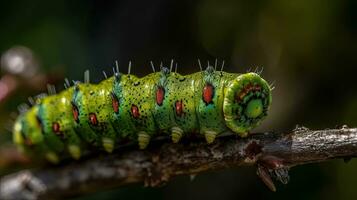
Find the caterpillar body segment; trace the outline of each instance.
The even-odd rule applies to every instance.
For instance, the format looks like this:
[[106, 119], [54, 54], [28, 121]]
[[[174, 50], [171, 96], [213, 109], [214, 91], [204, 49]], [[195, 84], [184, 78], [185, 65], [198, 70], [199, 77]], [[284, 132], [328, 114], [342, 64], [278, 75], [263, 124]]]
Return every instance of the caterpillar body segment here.
[[119, 134], [115, 130], [112, 123], [114, 117], [112, 105], [112, 100], [111, 96], [112, 88], [114, 81], [113, 76], [112, 78], [106, 79], [98, 84], [80, 83], [75, 85], [74, 90], [73, 96], [71, 101], [73, 113], [74, 129], [85, 142], [93, 145], [94, 146], [103, 146], [107, 152], [112, 152], [114, 148], [115, 141], [118, 137]]
[[[222, 113], [223, 105], [223, 101], [225, 84], [224, 80], [231, 77], [228, 73], [221, 72], [219, 71], [215, 71], [213, 67], [208, 67], [206, 70], [199, 74], [196, 74], [200, 76], [193, 78], [200, 81], [196, 81], [196, 93], [200, 95], [195, 95], [196, 99], [195, 98], [197, 110], [196, 114], [198, 119], [199, 127], [200, 128], [199, 132], [204, 135], [208, 143], [212, 143], [218, 134], [227, 130], [224, 120], [223, 111]], [[195, 76], [195, 74], [192, 75]]]
[[78, 160], [87, 147], [93, 146], [111, 153], [121, 141], [126, 140], [137, 141], [140, 149], [145, 149], [156, 134], [161, 133], [169, 135], [174, 143], [179, 142], [186, 133], [195, 133], [203, 135], [208, 143], [212, 143], [219, 134], [230, 130], [243, 137], [247, 135], [249, 130], [257, 126], [266, 115], [272, 100], [271, 95], [271, 89], [265, 80], [255, 73], [237, 74], [217, 71], [210, 65], [206, 70], [184, 76], [165, 68], [141, 78], [128, 74], [117, 73], [97, 84], [83, 83], [78, 83], [58, 94], [42, 98], [37, 104], [18, 117], [13, 129], [13, 140], [24, 151], [37, 155], [41, 155], [51, 162], [57, 163], [67, 154]]
[[[154, 118], [157, 123], [159, 130], [166, 133], [171, 134], [172, 140], [178, 142], [184, 133], [195, 132], [198, 128], [197, 119], [195, 110], [196, 110], [194, 98], [195, 96], [195, 86], [193, 80], [181, 75], [177, 73], [170, 73], [166, 70], [162, 70], [159, 84], [156, 88], [154, 105], [155, 104], [154, 114]], [[164, 95], [160, 96], [162, 92]]]
[[34, 106], [34, 108], [38, 107], [38, 112], [36, 115], [39, 120], [39, 124], [41, 127], [42, 134], [44, 137], [45, 143], [48, 143], [51, 149], [56, 153], [60, 153], [65, 150], [75, 159], [79, 159], [81, 155], [81, 148], [83, 148], [83, 144], [80, 137], [79, 137], [74, 128], [75, 126], [75, 122], [72, 116], [72, 105], [71, 100], [74, 91], [72, 87], [72, 89], [65, 90], [59, 95], [53, 95], [42, 99], [40, 104]]

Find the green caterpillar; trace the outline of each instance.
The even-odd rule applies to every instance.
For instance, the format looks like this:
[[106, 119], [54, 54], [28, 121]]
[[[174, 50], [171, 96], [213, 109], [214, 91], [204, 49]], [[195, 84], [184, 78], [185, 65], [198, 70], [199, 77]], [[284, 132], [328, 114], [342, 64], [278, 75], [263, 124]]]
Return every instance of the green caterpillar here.
[[215, 70], [212, 66], [208, 66], [206, 70], [184, 76], [163, 67], [158, 71], [141, 78], [128, 74], [122, 74], [117, 70], [113, 76], [104, 80], [98, 84], [82, 83], [77, 82], [60, 93], [37, 99], [36, 104], [17, 118], [13, 128], [13, 140], [20, 149], [28, 153], [43, 156], [52, 163], [57, 163], [67, 154], [76, 159], [80, 158], [85, 148], [92, 147], [102, 148], [109, 153], [122, 141], [137, 141], [141, 150], [145, 149], [153, 137], [158, 133], [171, 135], [172, 142], [177, 143], [187, 133], [195, 133], [204, 135], [207, 143], [212, 143], [219, 134], [230, 130], [242, 137], [247, 136], [249, 130], [257, 126], [267, 114], [270, 105], [272, 101], [271, 89], [267, 82], [256, 73], [238, 74]]

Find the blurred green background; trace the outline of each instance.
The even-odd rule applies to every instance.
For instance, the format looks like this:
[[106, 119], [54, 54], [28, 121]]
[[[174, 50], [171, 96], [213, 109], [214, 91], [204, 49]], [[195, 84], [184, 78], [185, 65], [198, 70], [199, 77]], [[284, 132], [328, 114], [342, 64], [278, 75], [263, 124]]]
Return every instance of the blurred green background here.
[[[226, 62], [225, 70], [229, 72], [243, 72], [257, 67], [264, 68], [263, 77], [275, 85], [272, 108], [268, 117], [256, 131], [273, 131], [286, 132], [291, 130], [298, 124], [314, 129], [332, 128], [345, 124], [351, 127], [357, 127], [357, 86], [356, 82], [357, 64], [357, 1], [317, 0], [313, 1], [303, 0], [288, 1], [284, 0], [258, 1], [223, 0], [219, 1], [209, 0], [194, 1], [190, 0], [163, 0], [141, 1], [137, 0], [105, 1], [95, 1], [83, 0], [71, 1], [55, 0], [49, 1], [3, 1], [0, 10], [0, 53], [2, 54], [0, 80], [0, 127], [7, 127], [12, 114], [20, 103], [27, 101], [27, 97], [45, 90], [46, 82], [54, 83], [61, 91], [64, 77], [75, 80], [82, 80], [84, 71], [90, 68], [92, 81], [97, 82], [103, 79], [102, 71], [106, 70], [109, 75], [116, 59], [119, 61], [120, 71], [126, 71], [129, 59], [133, 61], [132, 73], [143, 76], [151, 72], [150, 59], [157, 65], [163, 60], [164, 65], [169, 65], [171, 58], [178, 62], [178, 72], [186, 74], [198, 71], [197, 58], [204, 62], [208, 60], [213, 64], [215, 59]], [[97, 199], [206, 199], [306, 199], [357, 199], [357, 161], [353, 160], [346, 164], [341, 159], [330, 162], [296, 167], [290, 170], [291, 180], [288, 185], [278, 185], [278, 193], [270, 192], [257, 177], [253, 168], [241, 168], [214, 172], [198, 175], [193, 182], [187, 177], [177, 177], [162, 188], [145, 188], [140, 184], [97, 193], [78, 198], [82, 200]], [[11, 135], [4, 129], [0, 130], [0, 143], [4, 149], [10, 143]], [[25, 62], [10, 59], [19, 54], [25, 57]], [[11, 66], [17, 66], [14, 72]]]

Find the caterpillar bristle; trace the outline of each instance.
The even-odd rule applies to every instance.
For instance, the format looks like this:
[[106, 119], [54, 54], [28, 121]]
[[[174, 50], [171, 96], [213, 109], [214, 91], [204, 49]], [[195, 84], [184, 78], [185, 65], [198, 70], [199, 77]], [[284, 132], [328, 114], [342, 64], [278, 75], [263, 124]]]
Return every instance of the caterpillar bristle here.
[[105, 79], [107, 79], [108, 78], [106, 72], [103, 70], [102, 72]]
[[275, 81], [273, 81], [269, 86], [271, 90], [274, 90], [275, 88]]
[[116, 73], [119, 73], [119, 65], [117, 60], [115, 61], [116, 71], [114, 71], [114, 75]]
[[173, 68], [173, 64], [174, 60], [172, 59], [171, 58], [170, 68], [170, 72], [172, 72]]
[[113, 75], [117, 74], [117, 73], [114, 67], [112, 67], [112, 69]]
[[47, 83], [47, 87], [48, 95], [55, 95], [56, 94], [56, 90], [54, 85], [48, 84]]
[[161, 67], [161, 72], [166, 75], [170, 73], [169, 69], [166, 67]]
[[198, 64], [201, 72], [202, 70], [203, 72], [202, 68], [202, 66], [200, 60], [201, 59], [196, 59], [198, 60]]
[[31, 97], [28, 97], [28, 102], [29, 102], [31, 106], [35, 105], [35, 99], [34, 101], [33, 97], [29, 96]]
[[177, 71], [178, 63], [176, 61], [175, 68], [175, 73], [177, 73]]
[[20, 114], [24, 113], [28, 111], [30, 107], [28, 104], [24, 103], [21, 104], [17, 107], [19, 108], [17, 108]]
[[114, 75], [115, 77], [115, 81], [118, 82], [120, 81], [120, 74], [119, 73], [115, 73]]
[[212, 73], [216, 70], [213, 68], [213, 66], [208, 65], [206, 69], [206, 72], [211, 73]]
[[72, 80], [74, 86], [76, 91], [79, 91], [79, 87], [80, 81], [76, 81]]
[[117, 67], [113, 68], [115, 67], [112, 68], [114, 77], [115, 77], [115, 81], [117, 81], [117, 83], [120, 79], [119, 65], [117, 59], [115, 62], [115, 66]]
[[225, 60], [223, 60], [221, 67], [221, 73], [223, 71], [225, 63]]
[[84, 83], [90, 83], [90, 74], [89, 70], [86, 70], [84, 73]]
[[41, 93], [35, 96], [34, 97], [35, 103], [38, 104], [39, 104], [41, 100], [48, 96], [48, 94], [46, 93]]
[[151, 62], [150, 60], [150, 64], [152, 68], [153, 72], [156, 72], [155, 67], [152, 60]]
[[68, 79], [69, 78], [65, 78], [64, 83], [64, 88], [66, 89], [70, 87], [70, 83]]
[[257, 75], [261, 75], [264, 69], [262, 66], [260, 70], [260, 67], [258, 66], [254, 69], [254, 73], [259, 74]]
[[257, 66], [255, 67], [253, 72], [256, 73], [257, 73], [259, 67]]
[[217, 66], [218, 62], [217, 58], [215, 59], [215, 63], [214, 67], [215, 71], [217, 70]]
[[128, 74], [132, 73], [131, 72], [131, 65], [132, 65], [131, 61], [129, 61], [128, 70]]

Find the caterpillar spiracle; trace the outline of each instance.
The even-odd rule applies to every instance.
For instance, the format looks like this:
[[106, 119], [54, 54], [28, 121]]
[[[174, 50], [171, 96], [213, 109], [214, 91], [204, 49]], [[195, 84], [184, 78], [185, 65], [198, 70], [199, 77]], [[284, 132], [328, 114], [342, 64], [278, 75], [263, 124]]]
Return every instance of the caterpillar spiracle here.
[[190, 133], [203, 134], [208, 144], [212, 143], [218, 135], [229, 130], [243, 137], [247, 136], [249, 131], [260, 123], [266, 116], [272, 100], [270, 85], [256, 73], [251, 72], [242, 74], [232, 73], [216, 70], [213, 66], [209, 66], [204, 70], [184, 76], [163, 67], [157, 72], [152, 73], [140, 78], [130, 74], [124, 74], [116, 70], [113, 76], [106, 79], [97, 84], [76, 82], [73, 86], [67, 84], [68, 88], [59, 93], [37, 99], [36, 104], [18, 117], [13, 128], [13, 141], [24, 152], [43, 157], [53, 163], [57, 163], [66, 155], [76, 159], [80, 158], [85, 148], [92, 147], [110, 152], [117, 147], [119, 142], [124, 140], [137, 141], [140, 149], [145, 149], [153, 137], [158, 134], [169, 134], [173, 142], [177, 143], [185, 134]]

